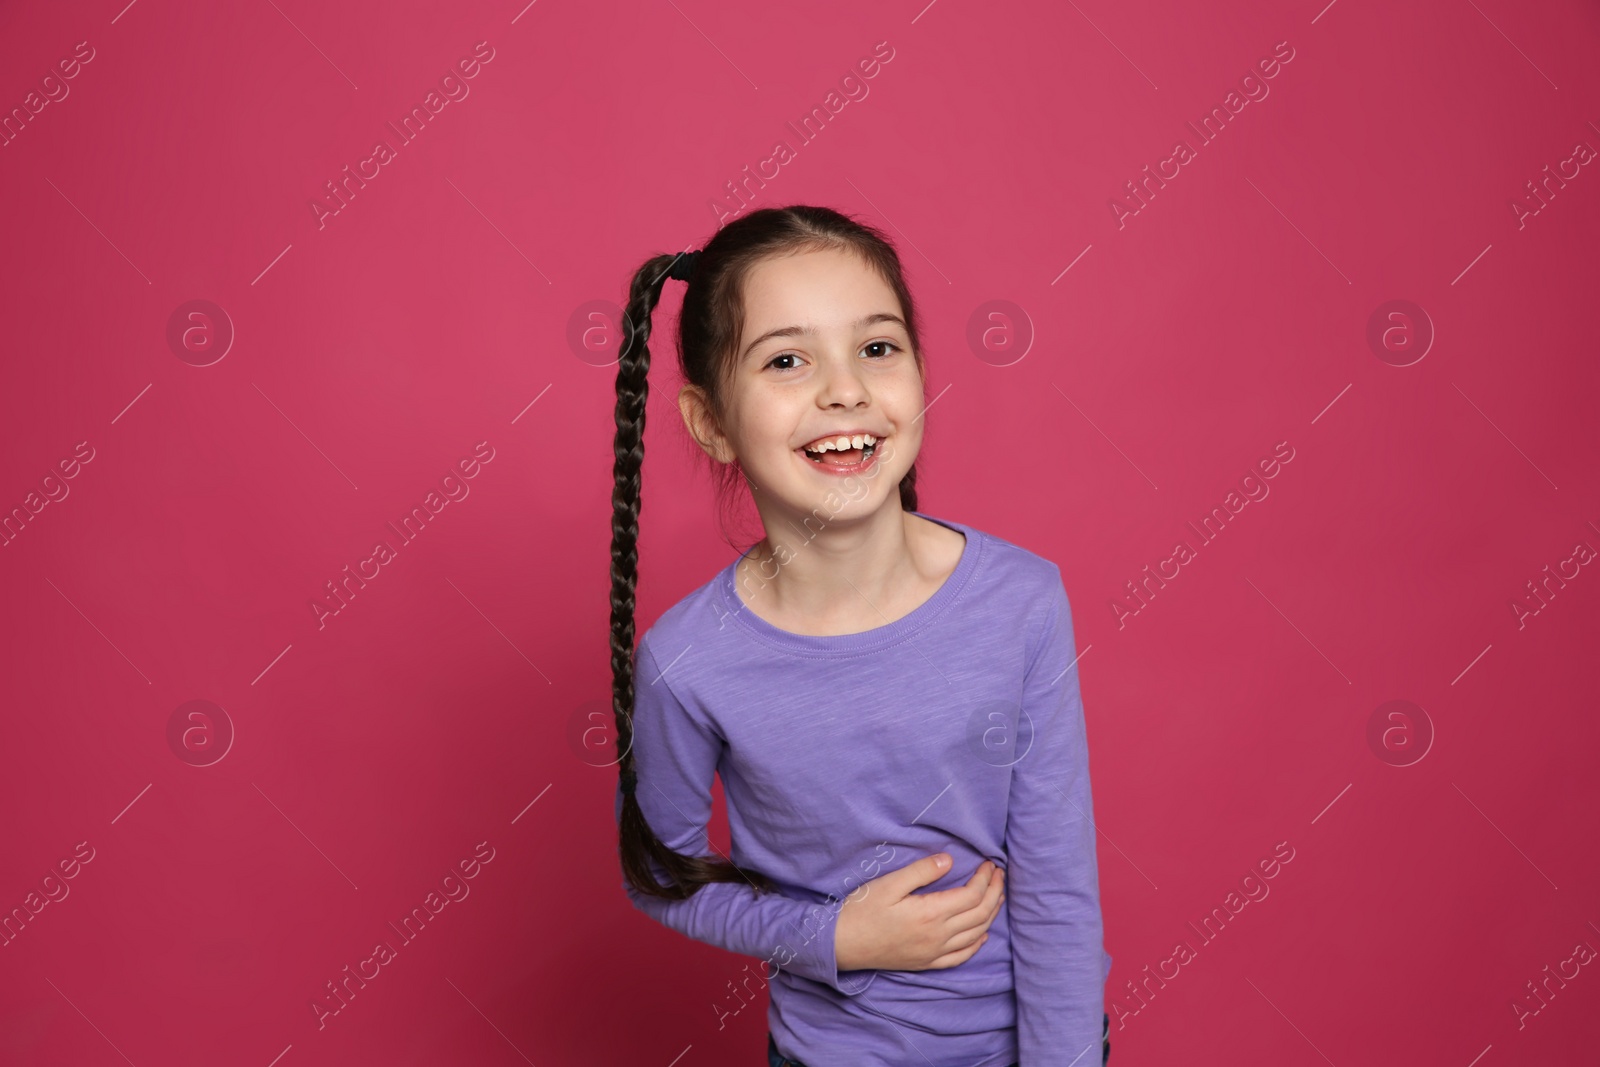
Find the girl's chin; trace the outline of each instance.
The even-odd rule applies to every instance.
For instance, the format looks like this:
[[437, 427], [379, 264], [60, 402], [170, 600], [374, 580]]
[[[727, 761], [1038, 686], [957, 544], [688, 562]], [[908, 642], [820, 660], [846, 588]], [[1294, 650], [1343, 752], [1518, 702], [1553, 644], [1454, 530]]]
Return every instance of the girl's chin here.
[[887, 467], [879, 466], [876, 459], [862, 468], [839, 473], [827, 470], [818, 470], [815, 461], [801, 459], [812, 468], [796, 478], [772, 479], [764, 487], [769, 498], [775, 497], [798, 515], [814, 515], [834, 521], [861, 518], [878, 510], [884, 502], [885, 493], [880, 484], [893, 491], [898, 480]]

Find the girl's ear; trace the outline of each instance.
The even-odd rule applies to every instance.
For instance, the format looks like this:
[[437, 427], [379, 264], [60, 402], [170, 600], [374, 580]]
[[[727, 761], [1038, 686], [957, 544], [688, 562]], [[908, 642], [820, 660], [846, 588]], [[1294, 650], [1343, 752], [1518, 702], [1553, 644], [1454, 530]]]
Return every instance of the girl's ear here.
[[684, 386], [678, 397], [680, 411], [686, 427], [702, 449], [715, 461], [726, 464], [734, 461], [737, 457], [718, 424], [705, 393], [699, 386], [690, 384]]

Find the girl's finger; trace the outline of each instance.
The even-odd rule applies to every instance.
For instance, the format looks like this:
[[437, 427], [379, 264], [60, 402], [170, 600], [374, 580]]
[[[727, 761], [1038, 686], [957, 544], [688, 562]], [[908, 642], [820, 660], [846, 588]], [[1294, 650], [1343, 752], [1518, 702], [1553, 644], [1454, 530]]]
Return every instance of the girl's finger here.
[[998, 880], [992, 880], [981, 895], [970, 906], [958, 905], [949, 917], [949, 924], [948, 928], [951, 932], [962, 933], [978, 928], [986, 929], [998, 913], [999, 902], [1003, 895], [1003, 883]]

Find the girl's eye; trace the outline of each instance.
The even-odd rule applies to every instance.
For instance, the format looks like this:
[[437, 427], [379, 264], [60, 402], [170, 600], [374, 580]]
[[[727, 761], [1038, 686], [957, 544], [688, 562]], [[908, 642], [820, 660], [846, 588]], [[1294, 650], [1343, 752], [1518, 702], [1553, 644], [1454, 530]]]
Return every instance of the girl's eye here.
[[[867, 343], [861, 351], [866, 352], [875, 348], [888, 349], [879, 354], [872, 356], [876, 360], [882, 360], [901, 350], [900, 346], [890, 341], [881, 340]], [[801, 357], [794, 353], [784, 352], [776, 355], [770, 359], [763, 369], [770, 369], [776, 366], [778, 370], [786, 370], [795, 369], [794, 365], [782, 366], [777, 366], [779, 360], [797, 360]]]

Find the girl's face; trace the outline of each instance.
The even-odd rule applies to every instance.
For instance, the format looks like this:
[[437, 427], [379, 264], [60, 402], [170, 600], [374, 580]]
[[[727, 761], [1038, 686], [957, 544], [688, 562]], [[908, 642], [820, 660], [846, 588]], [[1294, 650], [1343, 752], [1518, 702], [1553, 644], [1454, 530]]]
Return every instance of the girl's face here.
[[[765, 522], [772, 528], [771, 506], [799, 517], [818, 510], [827, 522], [862, 517], [877, 511], [891, 495], [898, 502], [898, 484], [919, 454], [923, 428], [924, 385], [896, 295], [881, 277], [852, 252], [825, 250], [768, 258], [751, 269], [743, 296], [746, 319], [726, 387], [726, 424], [717, 426], [697, 389], [687, 386], [679, 400], [686, 422], [709, 453], [723, 463], [737, 459], [750, 481]], [[875, 442], [870, 453], [864, 448], [807, 455], [806, 445], [869, 434]]]

